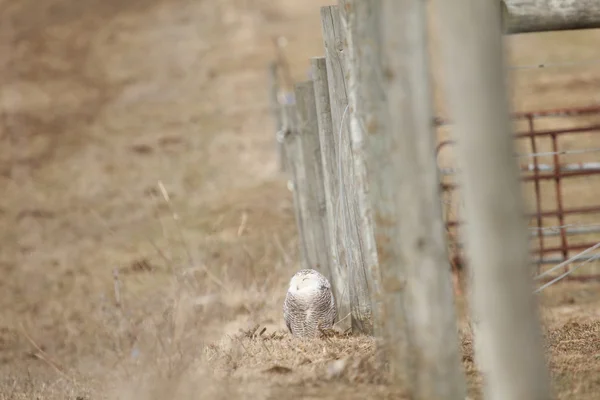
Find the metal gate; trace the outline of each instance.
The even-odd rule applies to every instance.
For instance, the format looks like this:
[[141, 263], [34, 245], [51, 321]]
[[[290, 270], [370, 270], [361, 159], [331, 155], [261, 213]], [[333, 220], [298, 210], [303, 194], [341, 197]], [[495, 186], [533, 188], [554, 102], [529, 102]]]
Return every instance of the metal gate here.
[[[528, 214], [531, 239], [532, 261], [537, 265], [538, 271], [542, 271], [546, 265], [557, 264], [576, 256], [576, 262], [599, 258], [600, 254], [590, 251], [582, 255], [578, 254], [600, 242], [600, 106], [560, 109], [513, 114], [517, 155], [524, 192], [529, 208]], [[449, 239], [450, 254], [454, 263], [463, 264], [463, 248], [458, 232], [462, 222], [460, 218], [460, 188], [455, 178], [458, 171], [452, 158], [453, 141], [447, 138], [446, 128], [452, 124], [439, 118], [436, 122], [439, 138], [436, 154], [442, 182], [442, 194], [445, 205], [444, 215]], [[600, 274], [569, 275], [568, 279], [584, 280], [600, 278]], [[570, 269], [571, 263], [564, 268]]]

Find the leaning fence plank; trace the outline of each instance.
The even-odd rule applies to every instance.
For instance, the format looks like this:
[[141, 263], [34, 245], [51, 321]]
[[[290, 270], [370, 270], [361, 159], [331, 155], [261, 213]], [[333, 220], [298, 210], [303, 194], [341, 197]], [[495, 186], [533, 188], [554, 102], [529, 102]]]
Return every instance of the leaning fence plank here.
[[382, 278], [386, 348], [392, 375], [395, 381], [409, 390], [409, 397], [416, 399], [465, 399], [465, 391], [458, 349], [458, 340], [449, 264], [446, 251], [435, 151], [435, 137], [427, 51], [426, 4], [420, 0], [354, 0], [345, 3], [352, 34], [353, 52], [356, 57], [354, 87], [356, 91], [356, 119], [353, 129], [362, 131], [374, 218], [376, 244]]
[[324, 188], [326, 204], [329, 245], [329, 252], [331, 276], [331, 280], [338, 310], [338, 317], [343, 318], [351, 313], [348, 301], [339, 301], [338, 299], [348, 299], [344, 296], [347, 286], [346, 267], [341, 265], [337, 253], [337, 231], [335, 215], [336, 209], [336, 201], [337, 169], [335, 143], [335, 134], [332, 123], [329, 89], [325, 57], [311, 58], [312, 73], [319, 131]]
[[[335, 134], [338, 131], [348, 103], [345, 78], [346, 76], [346, 61], [343, 49], [345, 37], [343, 28], [337, 6], [326, 6], [321, 8], [321, 15], [322, 29], [326, 60], [330, 98], [332, 121]], [[342, 137], [347, 129], [345, 125], [342, 128]], [[336, 152], [339, 145], [337, 142], [338, 138], [336, 134]]]
[[[348, 181], [349, 174], [348, 168], [349, 141], [347, 112], [347, 98], [345, 76], [345, 60], [343, 50], [343, 29], [336, 6], [321, 7], [321, 16], [323, 36], [325, 50], [331, 117], [333, 130], [331, 150], [335, 164], [335, 178], [331, 182], [331, 194], [335, 203], [333, 216], [336, 233], [332, 238], [336, 240], [332, 242], [339, 262], [339, 270], [344, 283], [344, 287], [338, 287], [336, 295], [342, 309], [347, 309], [350, 313], [352, 303], [348, 273], [355, 256], [358, 245], [353, 239], [352, 230], [353, 224], [349, 223], [348, 203], [348, 194], [344, 195], [351, 186]], [[337, 327], [343, 329], [350, 328], [352, 320], [350, 314], [340, 315]]]
[[282, 132], [282, 137], [286, 159], [286, 170], [288, 174], [288, 182], [293, 194], [294, 210], [297, 228], [299, 235], [299, 247], [301, 264], [303, 268], [309, 268], [309, 257], [306, 237], [305, 232], [305, 224], [304, 220], [305, 216], [302, 205], [306, 203], [305, 197], [306, 193], [302, 190], [305, 186], [305, 182], [302, 152], [301, 152], [297, 121], [297, 112], [295, 104], [284, 104], [282, 108], [283, 118], [285, 122]]
[[457, 157], [460, 166], [466, 218], [466, 245], [473, 282], [472, 307], [474, 315], [476, 354], [484, 373], [486, 397], [493, 400], [520, 399], [542, 400], [552, 398], [545, 366], [535, 302], [532, 295], [533, 283], [529, 268], [529, 245], [517, 164], [514, 157], [505, 74], [499, 2], [474, 0], [437, 0], [436, 6], [448, 104], [456, 126], [452, 131], [457, 141]]
[[275, 134], [277, 150], [277, 159], [279, 170], [283, 172], [285, 169], [286, 164], [284, 148], [282, 137], [283, 133], [283, 123], [282, 108], [279, 101], [278, 67], [276, 62], [270, 62], [268, 70], [269, 86], [270, 104], [271, 110], [275, 124]]
[[596, 1], [575, 0], [503, 0], [503, 10], [502, 15], [505, 32], [509, 34], [550, 31], [600, 28], [600, 2]]
[[336, 245], [341, 256], [341, 262], [347, 269], [347, 290], [350, 304], [352, 328], [354, 332], [372, 334], [371, 302], [363, 255], [363, 238], [372, 233], [362, 223], [360, 215], [360, 205], [357, 194], [366, 189], [361, 186], [364, 182], [357, 178], [349, 131], [349, 123], [352, 111], [348, 106], [348, 98], [347, 83], [349, 67], [349, 60], [347, 55], [349, 38], [346, 34], [346, 29], [342, 22], [337, 6], [328, 6], [321, 9], [323, 32], [326, 55], [332, 119], [336, 141], [336, 159], [338, 172], [337, 189], [337, 201], [340, 212], [336, 212], [339, 232]]
[[350, 111], [350, 130], [355, 176], [357, 182], [356, 189], [359, 216], [358, 225], [361, 233], [362, 253], [363, 263], [355, 271], [354, 275], [358, 277], [352, 280], [356, 285], [355, 290], [361, 292], [359, 298], [370, 299], [370, 306], [367, 310], [371, 315], [365, 315], [361, 319], [366, 320], [370, 319], [372, 333], [381, 338], [382, 332], [382, 320], [381, 277], [373, 228], [373, 220], [365, 160], [366, 142], [364, 119], [364, 100], [361, 96], [359, 85], [371, 83], [358, 81], [362, 78], [361, 71], [365, 57], [358, 57], [359, 49], [354, 41], [356, 22], [353, 18], [355, 14], [353, 2], [341, 0], [339, 6], [341, 18], [346, 30], [346, 48], [348, 56], [348, 100]]
[[300, 148], [302, 164], [304, 171], [304, 186], [297, 189], [302, 193], [301, 204], [304, 234], [306, 245], [308, 267], [319, 271], [331, 279], [331, 273], [329, 263], [329, 235], [327, 221], [325, 192], [323, 177], [322, 163], [314, 89], [312, 80], [295, 84], [295, 94], [298, 123], [298, 138], [300, 142]]

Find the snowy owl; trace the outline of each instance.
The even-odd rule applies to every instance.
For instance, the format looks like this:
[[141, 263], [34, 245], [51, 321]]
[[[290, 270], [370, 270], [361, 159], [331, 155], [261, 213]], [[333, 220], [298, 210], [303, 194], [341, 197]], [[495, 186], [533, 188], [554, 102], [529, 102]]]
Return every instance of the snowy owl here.
[[291, 334], [298, 337], [316, 337], [319, 332], [319, 327], [322, 329], [332, 329], [337, 313], [334, 297], [332, 293], [330, 283], [325, 276], [314, 270], [310, 269], [304, 269], [297, 272], [291, 279], [284, 303], [283, 310], [284, 319]]

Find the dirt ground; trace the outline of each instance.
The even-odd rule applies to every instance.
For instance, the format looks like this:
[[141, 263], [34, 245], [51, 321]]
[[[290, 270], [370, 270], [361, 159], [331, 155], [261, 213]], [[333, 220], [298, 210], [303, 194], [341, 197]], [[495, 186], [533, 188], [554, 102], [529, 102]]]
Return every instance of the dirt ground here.
[[[1, 92], [0, 177], [0, 399], [258, 399], [279, 397], [315, 399], [403, 398], [402, 392], [390, 389], [374, 356], [374, 341], [365, 337], [335, 337], [303, 343], [285, 333], [281, 312], [287, 281], [297, 268], [298, 243], [290, 193], [277, 169], [273, 125], [269, 111], [266, 66], [274, 57], [272, 38], [282, 34], [288, 40], [286, 50], [295, 80], [307, 79], [308, 57], [323, 55], [318, 8], [331, 2], [280, 0], [140, 0], [127, 2], [112, 0], [0, 0]], [[593, 399], [600, 393], [600, 284], [563, 283], [549, 289], [540, 297], [549, 361], [559, 399]], [[512, 71], [515, 109], [530, 110], [597, 103], [600, 74], [594, 66]], [[508, 39], [512, 64], [598, 59], [600, 31], [525, 35]], [[480, 379], [474, 370], [469, 331], [460, 328], [470, 398], [479, 398]], [[573, 195], [595, 197], [594, 187], [584, 182]], [[440, 115], [445, 114], [439, 90], [436, 95]]]

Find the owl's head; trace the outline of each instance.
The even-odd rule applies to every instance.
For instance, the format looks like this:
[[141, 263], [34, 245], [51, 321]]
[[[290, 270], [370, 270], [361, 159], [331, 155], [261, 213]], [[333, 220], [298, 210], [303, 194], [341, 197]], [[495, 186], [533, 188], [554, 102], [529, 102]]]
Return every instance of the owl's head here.
[[310, 269], [305, 269], [299, 271], [291, 278], [288, 291], [292, 293], [308, 293], [323, 290], [329, 288], [329, 283], [325, 277], [317, 271]]

